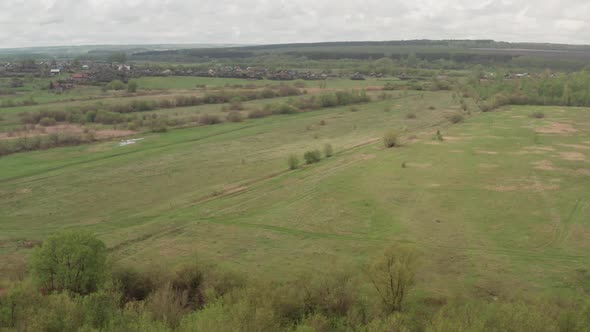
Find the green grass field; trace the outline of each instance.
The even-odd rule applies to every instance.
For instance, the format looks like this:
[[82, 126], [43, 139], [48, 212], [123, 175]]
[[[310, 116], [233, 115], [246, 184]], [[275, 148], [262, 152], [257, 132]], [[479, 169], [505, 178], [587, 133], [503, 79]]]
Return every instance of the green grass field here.
[[[539, 107], [506, 107], [491, 113], [473, 113], [463, 123], [451, 124], [446, 117], [460, 111], [450, 92], [413, 92], [395, 95], [392, 99], [360, 105], [355, 113], [344, 107], [223, 124], [175, 130], [161, 134], [137, 134], [138, 144], [120, 147], [116, 141], [16, 154], [0, 158], [0, 271], [5, 278], [13, 266], [25, 258], [31, 250], [22, 247], [23, 240], [39, 240], [60, 229], [82, 228], [95, 232], [108, 245], [115, 260], [152, 264], [157, 261], [168, 265], [197, 258], [254, 275], [288, 278], [303, 270], [324, 271], [334, 263], [360, 264], [393, 242], [416, 245], [422, 255], [417, 287], [424, 292], [445, 295], [464, 290], [486, 297], [509, 297], [517, 295], [556, 294], [572, 296], [590, 292], [588, 214], [590, 210], [590, 110], [579, 108]], [[287, 156], [318, 148], [330, 143], [336, 155], [292, 172], [287, 169]], [[380, 139], [389, 128], [401, 133], [403, 146], [385, 150]], [[219, 108], [207, 105], [168, 112], [217, 112]], [[175, 88], [186, 89], [198, 83], [194, 78], [176, 82]], [[139, 83], [158, 90], [169, 83], [144, 80]], [[545, 119], [533, 119], [529, 115], [538, 110], [545, 112]], [[350, 81], [334, 82], [340, 88], [351, 88]], [[443, 142], [432, 140], [437, 129], [443, 134]], [[417, 118], [406, 118], [411, 111]]]

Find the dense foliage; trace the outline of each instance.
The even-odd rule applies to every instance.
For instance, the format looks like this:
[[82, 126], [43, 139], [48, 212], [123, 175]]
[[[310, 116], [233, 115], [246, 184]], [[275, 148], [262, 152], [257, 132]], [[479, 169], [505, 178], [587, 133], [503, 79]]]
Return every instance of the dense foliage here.
[[549, 105], [572, 106], [590, 106], [590, 74], [586, 71], [557, 75], [548, 71], [543, 74], [534, 76], [515, 79], [505, 77], [501, 75], [494, 79], [480, 79], [478, 74], [473, 78], [462, 88], [467, 96], [471, 96], [479, 100], [480, 108], [484, 111], [489, 111], [501, 106], [510, 104], [521, 105]]
[[[586, 331], [590, 323], [590, 303], [538, 301], [489, 301], [479, 298], [464, 299], [459, 296], [453, 300], [416, 294], [412, 290], [419, 261], [416, 250], [406, 247], [391, 247], [361, 269], [332, 266], [322, 273], [304, 273], [281, 282], [249, 279], [239, 274], [223, 271], [204, 264], [183, 265], [171, 271], [157, 268], [138, 268], [128, 265], [105, 266], [105, 245], [88, 233], [68, 233], [51, 236], [36, 251], [31, 263], [33, 278], [15, 282], [0, 294], [0, 329], [27, 331], [72, 331], [76, 330], [137, 331], [414, 331]], [[84, 276], [81, 283], [74, 282], [76, 275]], [[51, 276], [60, 283], [49, 283]]]
[[68, 291], [73, 293], [86, 294], [94, 292], [104, 283], [106, 263], [106, 246], [89, 233], [72, 233], [68, 232], [48, 237], [40, 248], [36, 250], [32, 258], [32, 272], [33, 278], [38, 287], [45, 292], [62, 291]]

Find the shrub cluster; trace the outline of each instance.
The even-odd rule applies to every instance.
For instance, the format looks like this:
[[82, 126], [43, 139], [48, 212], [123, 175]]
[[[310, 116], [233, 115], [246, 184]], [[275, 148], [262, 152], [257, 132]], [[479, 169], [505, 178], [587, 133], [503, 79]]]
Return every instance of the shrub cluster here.
[[28, 106], [37, 105], [38, 103], [32, 96], [20, 101], [15, 101], [11, 99], [8, 99], [0, 100], [0, 108], [5, 108], [21, 106]]
[[448, 117], [448, 120], [452, 123], [456, 124], [464, 121], [464, 119], [463, 115], [459, 114], [460, 113], [456, 113], [451, 115]]
[[285, 102], [265, 105], [263, 109], [253, 110], [248, 113], [248, 118], [261, 118], [273, 115], [279, 115], [292, 114], [309, 111], [316, 110], [323, 108], [330, 107], [343, 106], [351, 104], [362, 103], [370, 101], [370, 98], [365, 91], [338, 91], [340, 92], [328, 93], [324, 93], [318, 96], [313, 96], [306, 98], [291, 99]]
[[[232, 102], [231, 109], [241, 109], [241, 103], [237, 100], [251, 100], [300, 95], [299, 89], [284, 85], [274, 90], [269, 88], [261, 91], [231, 92], [227, 92], [209, 93], [202, 97], [192, 96], [177, 96], [172, 99], [150, 100], [134, 100], [128, 103], [106, 105], [99, 103], [65, 111], [48, 111], [44, 110], [36, 112], [26, 112], [21, 114], [21, 119], [23, 123], [38, 123], [43, 118], [53, 118], [56, 122], [60, 122], [64, 121], [73, 123], [94, 122], [102, 123], [106, 124], [128, 122], [130, 119], [123, 116], [116, 116], [112, 113], [127, 113], [144, 112], [159, 109], [194, 106], [206, 104], [215, 104]], [[98, 112], [104, 112], [109, 120], [107, 122], [99, 121], [95, 121], [95, 117]]]
[[383, 143], [386, 148], [390, 148], [395, 147], [399, 145], [399, 136], [397, 132], [393, 130], [391, 130], [386, 132], [383, 138]]
[[243, 119], [242, 114], [238, 111], [232, 111], [228, 113], [226, 117], [226, 120], [230, 122], [239, 122], [243, 121]]
[[308, 164], [312, 164], [321, 161], [322, 155], [320, 151], [316, 149], [314, 150], [310, 150], [305, 152], [303, 157], [307, 165]]
[[0, 156], [21, 152], [47, 149], [56, 147], [71, 146], [94, 142], [97, 140], [94, 131], [89, 131], [85, 133], [54, 133], [44, 136], [33, 136], [29, 137], [25, 136], [13, 139], [0, 141]]
[[199, 124], [204, 125], [210, 125], [217, 124], [221, 123], [221, 119], [218, 116], [214, 115], [204, 114], [199, 117]]
[[128, 264], [109, 267], [105, 245], [90, 234], [68, 232], [49, 237], [40, 248], [35, 249], [31, 264], [32, 276], [14, 283], [0, 294], [0, 328], [8, 330], [53, 331], [244, 331], [447, 331], [585, 331], [590, 324], [590, 301], [560, 301], [526, 302], [500, 300], [492, 301], [472, 295], [470, 300], [450, 301], [438, 295], [432, 297], [412, 292], [417, 266], [416, 252], [410, 248], [398, 246], [387, 248], [373, 260], [363, 265], [362, 270], [332, 265], [322, 273], [308, 270], [284, 281], [249, 279], [239, 274], [226, 272], [208, 265], [185, 265], [174, 268], [138, 268]]

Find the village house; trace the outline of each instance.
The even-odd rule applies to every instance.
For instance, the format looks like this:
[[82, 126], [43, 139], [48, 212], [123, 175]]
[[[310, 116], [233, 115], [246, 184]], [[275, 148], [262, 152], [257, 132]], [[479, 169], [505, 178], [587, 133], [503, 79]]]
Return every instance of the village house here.
[[61, 80], [54, 82], [50, 82], [50, 86], [49, 87], [52, 91], [60, 93], [73, 88], [74, 84], [72, 80]]
[[71, 74], [71, 78], [74, 84], [84, 84], [88, 82], [89, 78], [87, 73], [76, 73], [72, 75]]
[[131, 71], [131, 66], [129, 65], [118, 65], [118, 71]]
[[353, 80], [365, 80], [365, 76], [358, 72], [350, 76], [350, 79]]

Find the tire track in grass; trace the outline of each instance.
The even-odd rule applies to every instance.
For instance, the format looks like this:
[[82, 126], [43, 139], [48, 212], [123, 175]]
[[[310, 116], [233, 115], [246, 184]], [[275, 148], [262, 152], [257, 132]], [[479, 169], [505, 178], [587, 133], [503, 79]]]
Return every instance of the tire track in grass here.
[[542, 198], [544, 205], [548, 207], [548, 212], [552, 221], [554, 230], [552, 238], [546, 243], [539, 246], [539, 248], [547, 248], [553, 246], [557, 243], [558, 239], [563, 231], [564, 223], [557, 209], [553, 206], [552, 201], [546, 192], [535, 171], [533, 171], [533, 186]]
[[212, 218], [206, 218], [195, 221], [195, 223], [209, 223], [228, 226], [236, 226], [244, 228], [250, 228], [266, 230], [294, 236], [298, 236], [310, 238], [316, 238], [331, 239], [347, 241], [357, 241], [361, 242], [386, 244], [391, 243], [410, 244], [422, 248], [434, 250], [444, 249], [482, 255], [517, 257], [525, 259], [544, 260], [585, 262], [590, 261], [590, 256], [584, 255], [573, 255], [550, 253], [545, 253], [514, 249], [481, 247], [457, 246], [445, 245], [429, 243], [424, 243], [416, 241], [399, 239], [386, 239], [350, 234], [339, 234], [307, 231], [278, 226], [227, 220], [219, 220]]
[[556, 245], [557, 245], [561, 246], [565, 241], [569, 235], [571, 231], [570, 228], [572, 221], [576, 215], [580, 212], [580, 210], [586, 205], [582, 203], [582, 199], [578, 198], [572, 209], [570, 213], [563, 224], [563, 226], [556, 241]]
[[553, 206], [552, 201], [547, 194], [537, 176], [536, 172], [533, 173], [534, 186], [543, 199], [544, 203], [548, 206], [550, 216], [554, 223], [554, 232], [552, 238], [546, 243], [538, 247], [543, 248], [553, 247], [560, 248], [569, 235], [572, 221], [575, 216], [584, 205], [581, 198], [577, 199], [569, 214], [565, 220], [563, 219], [555, 207]]
[[159, 229], [159, 230], [147, 233], [135, 238], [123, 241], [107, 249], [110, 252], [115, 252], [126, 248], [134, 244], [149, 240], [155, 240], [163, 237], [181, 232], [189, 226], [183, 224], [182, 226], [168, 227], [163, 230]]

